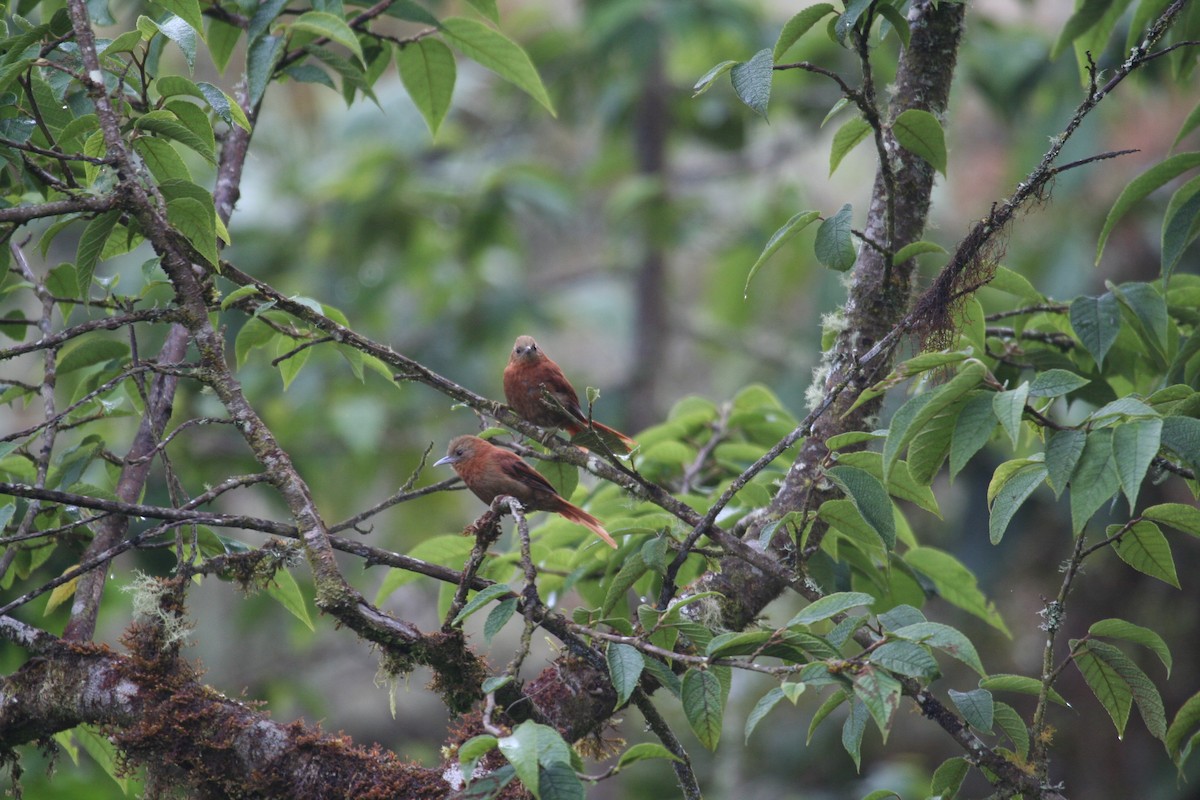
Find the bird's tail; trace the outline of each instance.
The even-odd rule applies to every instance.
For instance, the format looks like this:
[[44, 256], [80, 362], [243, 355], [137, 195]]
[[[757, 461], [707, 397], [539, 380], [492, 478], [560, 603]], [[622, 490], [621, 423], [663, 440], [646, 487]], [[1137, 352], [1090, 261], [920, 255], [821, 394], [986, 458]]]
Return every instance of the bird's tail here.
[[580, 508], [560, 498], [561, 502], [554, 510], [568, 520], [587, 527], [611, 547], [617, 549], [617, 544], [596, 518]]
[[590, 428], [585, 423], [576, 423], [565, 429], [572, 437], [572, 443], [587, 449], [589, 444], [595, 450], [597, 442], [601, 442], [615, 454], [624, 455], [637, 446], [637, 442], [628, 436], [614, 429], [593, 420]]

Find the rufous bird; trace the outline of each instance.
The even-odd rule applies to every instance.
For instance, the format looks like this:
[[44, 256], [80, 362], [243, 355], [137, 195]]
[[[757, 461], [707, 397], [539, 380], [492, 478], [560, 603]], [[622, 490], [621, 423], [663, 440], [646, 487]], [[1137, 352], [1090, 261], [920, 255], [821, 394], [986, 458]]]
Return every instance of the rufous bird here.
[[589, 419], [580, 406], [577, 393], [558, 365], [544, 353], [532, 337], [524, 335], [517, 337], [503, 376], [503, 387], [507, 402], [520, 417], [538, 426], [552, 429], [561, 428], [572, 436], [590, 429], [614, 453], [625, 454], [637, 445], [635, 441], [619, 431]]
[[540, 510], [556, 512], [568, 520], [587, 527], [611, 547], [616, 548], [617, 544], [596, 518], [564, 499], [544, 477], [513, 452], [500, 448], [481, 438], [471, 435], [463, 435], [451, 440], [446, 456], [435, 462], [434, 466], [449, 464], [472, 492], [489, 506], [496, 497], [507, 495], [515, 498], [529, 511]]

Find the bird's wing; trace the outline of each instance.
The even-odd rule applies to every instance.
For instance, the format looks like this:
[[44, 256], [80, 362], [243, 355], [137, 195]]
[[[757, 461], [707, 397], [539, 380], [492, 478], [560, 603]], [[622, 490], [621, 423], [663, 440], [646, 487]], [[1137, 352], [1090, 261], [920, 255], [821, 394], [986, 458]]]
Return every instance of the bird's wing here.
[[554, 495], [558, 494], [552, 485], [539, 473], [531, 467], [523, 460], [514, 455], [511, 460], [505, 459], [501, 467], [505, 475], [529, 487], [535, 491], [544, 491]]

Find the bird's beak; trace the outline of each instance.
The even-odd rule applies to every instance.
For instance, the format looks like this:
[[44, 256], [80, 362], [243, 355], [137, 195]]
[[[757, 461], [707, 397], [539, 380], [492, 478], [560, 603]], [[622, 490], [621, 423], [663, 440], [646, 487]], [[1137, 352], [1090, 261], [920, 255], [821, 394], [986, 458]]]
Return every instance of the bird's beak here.
[[458, 459], [454, 456], [450, 455], [447, 455], [438, 460], [439, 461], [434, 462], [433, 466], [437, 466], [455, 463]]

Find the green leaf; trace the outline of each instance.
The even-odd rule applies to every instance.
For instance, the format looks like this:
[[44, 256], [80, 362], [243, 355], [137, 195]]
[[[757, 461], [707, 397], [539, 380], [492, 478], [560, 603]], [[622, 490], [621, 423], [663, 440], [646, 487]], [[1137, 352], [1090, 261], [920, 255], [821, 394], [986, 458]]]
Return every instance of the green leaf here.
[[1160, 447], [1162, 426], [1162, 419], [1140, 419], [1130, 421], [1115, 427], [1112, 443], [1115, 466], [1132, 513], [1135, 507], [1141, 483]]
[[1123, 738], [1133, 701], [1132, 693], [1128, 684], [1113, 667], [1095, 655], [1085, 643], [1085, 647], [1074, 653], [1072, 660], [1097, 699], [1112, 719], [1117, 731], [1119, 738]]
[[1055, 493], [1057, 499], [1065, 489], [1083, 452], [1088, 436], [1083, 430], [1068, 429], [1055, 432], [1046, 445], [1045, 464], [1047, 472], [1047, 481]]
[[513, 767], [519, 779], [536, 797], [540, 797], [539, 786], [539, 765], [549, 765], [555, 763], [570, 763], [570, 748], [554, 728], [528, 720], [516, 726], [510, 736], [498, 738], [497, 747]]
[[683, 676], [681, 694], [682, 703], [685, 715], [691, 728], [701, 743], [710, 750], [714, 751], [720, 738], [723, 714], [721, 685], [717, 677], [709, 670], [699, 670], [690, 667]]
[[[1042, 684], [1040, 680], [1026, 676], [1002, 673], [998, 673], [979, 680], [979, 686], [994, 692], [1003, 691], [1015, 692], [1035, 696], [1040, 695]], [[1065, 707], [1070, 706], [1057, 691], [1051, 688], [1048, 693], [1048, 697], [1054, 702]]]
[[705, 93], [719, 77], [729, 71], [740, 62], [732, 60], [727, 60], [719, 63], [713, 67], [700, 78], [693, 87], [693, 98]]
[[98, 729], [90, 725], [83, 724], [73, 728], [73, 734], [77, 742], [88, 754], [120, 788], [123, 794], [129, 795], [131, 788], [131, 779], [124, 777], [123, 762], [119, 762], [116, 747], [106, 735], [102, 735]]
[[56, 367], [57, 375], [63, 375], [87, 367], [113, 360], [129, 358], [130, 350], [129, 344], [115, 339], [84, 337], [67, 344], [61, 349]]
[[1116, 339], [1119, 331], [1121, 320], [1119, 304], [1115, 296], [1110, 292], [1097, 298], [1087, 297], [1076, 298], [1070, 305], [1069, 316], [1072, 327], [1084, 346], [1099, 366], [1103, 365], [1105, 356]]
[[1029, 750], [1030, 743], [1029, 734], [1024, 721], [1012, 707], [1002, 702], [996, 701], [994, 705], [994, 721], [1001, 730], [1012, 742], [1020, 757], [1025, 758]]
[[1067, 394], [1089, 384], [1090, 380], [1067, 370], [1054, 368], [1038, 373], [1030, 385], [1029, 390], [1029, 397], [1056, 397]]
[[886, 34], [886, 27], [889, 23], [900, 40], [901, 45], [907, 49], [911, 38], [910, 26], [906, 17], [897, 7], [885, 3], [876, 6], [877, 12], [887, 23], [881, 23], [880, 34], [882, 39]]
[[451, 624], [456, 626], [488, 604], [494, 599], [512, 594], [512, 590], [504, 583], [495, 583], [476, 593], [462, 608], [452, 621]]
[[177, 45], [183, 53], [190, 72], [194, 68], [196, 53], [196, 35], [202, 31], [197, 22], [196, 26], [173, 14], [169, 14], [162, 22], [151, 23], [165, 36]]
[[283, 36], [273, 35], [264, 35], [257, 38], [252, 37], [247, 56], [247, 83], [249, 91], [249, 107], [253, 108], [258, 105], [274, 72], [275, 67], [285, 51], [285, 42]]
[[1166, 733], [1164, 741], [1169, 754], [1177, 766], [1182, 766], [1183, 754], [1191, 749], [1192, 744], [1200, 733], [1200, 692], [1190, 697], [1180, 708]]
[[609, 586], [602, 607], [602, 616], [607, 616], [625, 596], [626, 592], [646, 573], [648, 567], [642, 558], [638, 555], [626, 559]]
[[828, 268], [841, 272], [849, 270], [854, 264], [856, 256], [852, 240], [852, 230], [853, 216], [851, 204], [846, 203], [835, 215], [824, 220], [818, 228], [814, 248], [817, 259]]
[[1112, 645], [1090, 639], [1084, 645], [1087, 649], [1114, 669], [1129, 686], [1140, 714], [1150, 733], [1157, 738], [1165, 741], [1166, 731], [1166, 720], [1165, 711], [1159, 692], [1147, 675], [1119, 649]]
[[1200, 165], [1200, 152], [1190, 152], [1176, 155], [1154, 166], [1130, 182], [1121, 193], [1109, 212], [1099, 238], [1095, 263], [1099, 264], [1107, 239], [1116, 224], [1132, 206], [1151, 193], [1183, 173]]
[[1117, 618], [1108, 618], [1092, 624], [1088, 631], [1090, 635], [1126, 640], [1143, 646], [1155, 653], [1163, 664], [1169, 677], [1172, 666], [1172, 658], [1167, 644], [1159, 634], [1148, 628]]
[[970, 397], [959, 414], [952, 437], [949, 456], [951, 477], [958, 474], [990, 438], [996, 426], [991, 392], [981, 392]]
[[842, 744], [844, 748], [854, 761], [856, 767], [856, 771], [860, 770], [861, 752], [861, 745], [867, 722], [870, 716], [868, 711], [862, 702], [851, 701], [850, 711], [843, 725], [842, 736]]
[[206, 101], [217, 115], [229, 126], [236, 125], [249, 133], [251, 129], [249, 121], [243, 110], [237, 102], [215, 85], [205, 82], [199, 82], [197, 86]]
[[1013, 472], [1007, 474], [1004, 481], [996, 491], [990, 508], [989, 527], [989, 540], [994, 545], [999, 544], [1008, 526], [1016, 512], [1025, 501], [1047, 477], [1047, 468], [1042, 464], [1034, 462], [1025, 465]]
[[[835, 132], [831, 146], [829, 175], [833, 174], [846, 155], [871, 134], [873, 129], [867, 121], [859, 115], [847, 121]], [[897, 264], [903, 262], [897, 260]]]
[[193, 29], [197, 36], [204, 37], [202, 14], [198, 0], [156, 0], [161, 6], [182, 20]]
[[79, 297], [84, 298], [89, 296], [95, 268], [105, 243], [119, 219], [121, 211], [109, 211], [98, 216], [89, 222], [82, 234], [78, 245], [76, 263], [76, 277]]
[[[911, 502], [920, 508], [940, 517], [940, 511], [935, 495], [928, 485], [932, 478], [918, 483], [913, 474], [915, 469], [912, 461], [907, 462], [900, 461], [893, 470], [887, 485], [887, 491], [893, 497]], [[875, 451], [858, 451], [838, 454], [837, 464], [855, 467], [867, 472], [878, 480], [882, 480], [882, 454]], [[910, 447], [910, 456], [916, 451], [925, 434], [921, 434]], [[932, 422], [925, 433], [930, 433], [934, 426]], [[931, 472], [936, 471], [937, 465], [927, 469]], [[943, 415], [939, 415], [934, 421], [940, 420]], [[953, 406], [946, 411], [953, 411]], [[948, 412], [945, 416], [953, 417]]]
[[497, 604], [489, 613], [483, 628], [485, 642], [489, 644], [494, 637], [512, 617], [517, 607], [517, 597], [509, 597]]
[[902, 686], [899, 680], [886, 672], [867, 666], [852, 674], [851, 680], [854, 687], [856, 697], [867, 708], [886, 742], [890, 729], [891, 722], [899, 707], [902, 691]]
[[774, 76], [772, 50], [768, 48], [759, 51], [748, 61], [732, 66], [730, 72], [731, 82], [735, 92], [745, 105], [766, 119], [773, 77]]
[[780, 687], [774, 687], [757, 702], [749, 714], [745, 724], [745, 742], [748, 743], [751, 734], [758, 724], [777, 703], [786, 696]]
[[214, 212], [211, 206], [207, 207], [200, 201], [191, 197], [181, 197], [167, 202], [167, 218], [192, 245], [198, 254], [215, 267], [219, 262], [216, 240], [217, 235]]
[[426, 37], [396, 50], [396, 62], [403, 85], [425, 120], [432, 136], [436, 134], [449, 108], [456, 80], [456, 64], [452, 53], [446, 45], [437, 39]]
[[[1114, 545], [1117, 555], [1134, 569], [1168, 583], [1176, 588], [1180, 588], [1175, 566], [1169, 543], [1159, 527], [1153, 522], [1142, 520], [1133, 524], [1129, 529]], [[1112, 536], [1122, 527], [1114, 525], [1108, 528], [1108, 535]]]
[[993, 410], [1002, 427], [1009, 436], [1014, 448], [1018, 447], [1020, 434], [1020, 425], [1026, 402], [1030, 389], [1028, 382], [1024, 382], [1016, 389], [995, 393], [992, 399]]
[[619, 708], [627, 703], [633, 692], [637, 687], [645, 663], [644, 656], [635, 648], [626, 644], [611, 642], [607, 645], [606, 656], [608, 669], [618, 696], [615, 708]]
[[266, 594], [276, 600], [311, 631], [315, 632], [315, 627], [309, 615], [307, 606], [300, 588], [295, 579], [287, 569], [279, 569], [275, 573], [270, 584], [266, 588]]
[[[475, 544], [472, 539], [456, 534], [445, 534], [426, 538], [407, 553], [409, 557], [445, 566], [456, 565], [460, 569]], [[418, 573], [408, 570], [390, 569], [381, 584], [374, 601], [377, 606], [384, 601], [396, 590], [420, 577]], [[257, 320], [252, 320], [245, 326], [256, 325], [266, 328], [264, 324]]]
[[798, 625], [810, 625], [816, 622], [830, 618], [856, 606], [864, 606], [869, 607], [875, 603], [875, 598], [871, 595], [859, 592], [840, 592], [827, 595], [813, 602], [790, 620], [785, 627], [790, 627]]
[[992, 694], [988, 690], [980, 688], [966, 692], [957, 691], [952, 689], [948, 690], [949, 697], [971, 727], [980, 732], [991, 733], [994, 719], [994, 707]]
[[1045, 299], [1033, 286], [1027, 278], [1011, 269], [1003, 266], [997, 266], [992, 280], [987, 284], [988, 288], [995, 289], [1033, 303], [1041, 303]]
[[1115, 494], [1119, 487], [1119, 479], [1113, 465], [1112, 450], [1113, 431], [1110, 427], [1090, 432], [1070, 483], [1071, 491], [1070, 501], [1073, 533], [1078, 534], [1097, 510]]
[[460, 763], [466, 764], [474, 762], [487, 753], [495, 749], [498, 745], [498, 740], [495, 736], [484, 734], [471, 737], [458, 748], [458, 756]]
[[925, 647], [910, 641], [887, 641], [870, 653], [870, 662], [901, 675], [930, 681], [940, 673], [935, 659]]
[[457, 49], [465, 55], [525, 91], [555, 117], [556, 113], [540, 77], [525, 51], [510, 39], [481, 22], [465, 18], [451, 17], [442, 21], [441, 33]]
[[865, 471], [855, 467], [838, 465], [828, 468], [825, 475], [834, 482], [853, 503], [862, 516], [881, 538], [889, 550], [895, 547], [896, 533], [894, 519], [894, 507], [887, 491], [880, 480]]
[[637, 744], [625, 751], [618, 760], [617, 769], [619, 770], [638, 761], [653, 759], [664, 759], [676, 761], [682, 761], [679, 757], [675, 755], [658, 743], [646, 742]]
[[1200, 176], [1189, 181], [1172, 195], [1164, 215], [1161, 238], [1161, 273], [1164, 284], [1168, 281], [1184, 252], [1200, 233]]
[[921, 255], [931, 253], [946, 254], [946, 250], [941, 246], [934, 242], [920, 240], [904, 246], [893, 256], [893, 265], [901, 265], [910, 260]]
[[834, 7], [828, 3], [819, 3], [802, 10], [789, 19], [782, 28], [773, 49], [772, 57], [777, 63], [787, 51], [809, 30], [824, 17], [831, 13], [835, 13]]
[[934, 584], [939, 595], [952, 604], [978, 617], [1006, 635], [1011, 636], [1002, 618], [992, 602], [987, 599], [978, 588], [976, 576], [952, 555], [932, 547], [915, 547], [904, 554], [904, 561], [930, 579]]
[[215, 18], [208, 18], [208, 35], [209, 53], [219, 73], [223, 74], [242, 34], [242, 29], [236, 26]]
[[468, 4], [483, 16], [495, 23], [499, 23], [500, 19], [499, 11], [497, 5], [496, 0], [467, 0]]
[[966, 759], [961, 757], [953, 757], [940, 764], [933, 774], [930, 791], [931, 796], [937, 797], [941, 800], [954, 800], [969, 770], [970, 766]]
[[1163, 419], [1162, 444], [1174, 452], [1181, 458], [1188, 462], [1195, 468], [1200, 466], [1200, 420], [1191, 417], [1173, 416]]
[[917, 622], [892, 630], [893, 637], [925, 644], [943, 651], [975, 670], [978, 674], [986, 678], [987, 674], [984, 669], [974, 646], [965, 634], [950, 626], [934, 622]]
[[849, 698], [849, 694], [843, 689], [838, 689], [831, 694], [822, 704], [814, 714], [809, 726], [806, 744], [810, 744], [814, 733], [816, 729], [823, 720], [839, 706]]
[[947, 168], [947, 153], [944, 132], [940, 123], [934, 115], [921, 109], [908, 109], [900, 114], [893, 123], [892, 130], [899, 144], [906, 149], [924, 160], [945, 176]]
[[344, 19], [337, 15], [321, 11], [309, 11], [302, 14], [292, 22], [290, 28], [294, 31], [302, 31], [313, 34], [318, 37], [326, 38], [347, 48], [357, 57], [360, 63], [364, 62], [363, 51], [356, 35]]
[[748, 292], [751, 281], [761, 266], [789, 240], [821, 216], [817, 210], [798, 213], [792, 217], [770, 237], [759, 256], [750, 269], [745, 282], [743, 298], [748, 297]]
[[1135, 329], [1140, 337], [1160, 360], [1165, 368], [1167, 361], [1169, 316], [1165, 299], [1154, 286], [1146, 283], [1127, 283], [1117, 287], [1110, 283], [1108, 287], [1122, 305], [1129, 309], [1136, 321]]
[[1142, 512], [1142, 517], [1164, 524], [1195, 536], [1200, 537], [1200, 510], [1194, 506], [1177, 503], [1167, 503], [1153, 506], [1146, 509]]
[[177, 141], [195, 151], [211, 163], [216, 164], [215, 150], [211, 144], [188, 128], [171, 110], [159, 109], [147, 113], [136, 119], [133, 126], [137, 129], [149, 131]]
[[156, 137], [139, 137], [134, 141], [132, 146], [142, 159], [153, 176], [160, 183], [177, 180], [192, 181], [192, 176], [189, 169], [170, 142]]
[[1083, 0], [1077, 6], [1075, 12], [1068, 20], [1051, 50], [1050, 55], [1051, 60], [1055, 59], [1078, 38], [1098, 23], [1112, 4], [1113, 0]]

